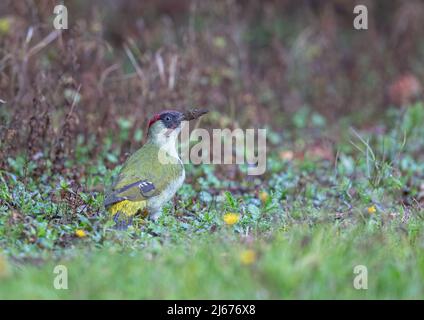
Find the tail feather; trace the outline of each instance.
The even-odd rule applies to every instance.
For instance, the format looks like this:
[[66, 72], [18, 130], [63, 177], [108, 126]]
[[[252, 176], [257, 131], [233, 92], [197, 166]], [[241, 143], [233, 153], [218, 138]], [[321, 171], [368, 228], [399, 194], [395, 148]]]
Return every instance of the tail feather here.
[[110, 214], [115, 222], [117, 229], [125, 229], [132, 224], [133, 219], [136, 214], [142, 212], [146, 209], [147, 205], [147, 200], [139, 201], [135, 201], [123, 200], [112, 205], [107, 209]]

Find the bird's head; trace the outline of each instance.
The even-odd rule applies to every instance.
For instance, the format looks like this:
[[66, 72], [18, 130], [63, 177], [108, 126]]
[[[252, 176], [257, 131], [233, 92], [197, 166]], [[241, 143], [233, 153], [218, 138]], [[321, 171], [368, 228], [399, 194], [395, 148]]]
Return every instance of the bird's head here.
[[187, 121], [199, 118], [199, 117], [208, 112], [207, 110], [200, 110], [194, 109], [183, 113], [178, 111], [172, 110], [166, 110], [154, 115], [149, 121], [148, 126], [148, 138], [153, 140], [161, 144], [166, 143], [170, 141], [175, 141], [178, 135], [181, 130], [181, 125], [183, 121]]

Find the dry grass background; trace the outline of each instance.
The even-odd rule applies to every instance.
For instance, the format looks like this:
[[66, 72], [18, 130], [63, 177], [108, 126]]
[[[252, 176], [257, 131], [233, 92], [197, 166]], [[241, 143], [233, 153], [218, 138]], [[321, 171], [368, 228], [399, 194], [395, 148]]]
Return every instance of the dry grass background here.
[[[5, 158], [23, 152], [36, 161], [40, 152], [49, 154], [57, 171], [63, 170], [63, 161], [72, 156], [77, 135], [101, 141], [106, 133], [118, 130], [119, 118], [131, 119], [131, 130], [145, 129], [146, 119], [158, 110], [191, 106], [207, 107], [218, 112], [210, 120], [214, 126], [270, 126], [279, 131], [289, 124], [287, 115], [306, 105], [333, 120], [347, 114], [355, 114], [361, 121], [387, 107], [401, 93], [387, 94], [390, 84], [406, 73], [418, 80], [424, 77], [423, 47], [422, 42], [424, 2], [416, 1], [362, 1], [369, 7], [370, 23], [368, 31], [356, 31], [352, 27], [354, 1], [218, 1], [92, 1], [65, 1], [69, 11], [69, 30], [59, 33], [52, 28], [54, 0], [20, 1], [5, 0], [0, 5], [1, 32], [0, 43], [0, 99], [6, 102], [0, 105], [1, 166], [7, 166]], [[134, 147], [129, 140], [122, 148], [123, 155]], [[91, 155], [96, 158], [96, 148]]]

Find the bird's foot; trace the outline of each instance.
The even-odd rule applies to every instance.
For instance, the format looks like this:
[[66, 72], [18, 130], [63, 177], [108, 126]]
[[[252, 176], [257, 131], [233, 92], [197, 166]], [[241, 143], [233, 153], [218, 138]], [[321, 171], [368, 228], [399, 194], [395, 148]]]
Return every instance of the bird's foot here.
[[114, 215], [113, 219], [115, 223], [115, 226], [114, 226], [116, 230], [127, 230], [128, 227], [132, 224], [133, 220], [133, 216], [128, 216], [119, 212]]

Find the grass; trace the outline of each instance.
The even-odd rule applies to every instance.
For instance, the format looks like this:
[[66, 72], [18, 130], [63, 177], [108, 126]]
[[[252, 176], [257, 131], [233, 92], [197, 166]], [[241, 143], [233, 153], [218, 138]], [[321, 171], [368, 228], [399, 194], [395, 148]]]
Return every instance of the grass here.
[[[311, 228], [307, 226], [298, 226], [274, 236], [272, 241], [259, 240], [252, 243], [240, 243], [229, 229], [214, 235], [195, 236], [190, 240], [182, 239], [177, 243], [163, 247], [151, 238], [150, 248], [131, 252], [120, 252], [113, 247], [88, 254], [81, 248], [75, 251], [75, 257], [49, 263], [40, 268], [32, 266], [24, 266], [2, 281], [1, 298], [82, 299], [163, 299], [299, 299], [382, 298], [387, 299], [398, 298], [421, 299], [423, 294], [424, 262], [423, 250], [413, 245], [412, 235], [403, 235], [389, 229], [371, 231], [372, 227], [368, 224], [348, 231], [340, 231], [340, 227], [318, 226]], [[57, 263], [67, 266], [69, 273], [68, 290], [57, 290], [53, 289], [54, 267]], [[353, 286], [355, 265], [365, 265], [368, 269], [368, 290], [356, 290]], [[258, 256], [252, 264], [246, 265], [243, 255], [246, 250], [254, 250]], [[131, 236], [125, 236], [127, 241], [132, 241]]]
[[[424, 294], [423, 184], [424, 106], [418, 102], [405, 112], [389, 111], [383, 119], [384, 133], [378, 134], [339, 127], [340, 139], [329, 146], [324, 142], [334, 128], [326, 124], [324, 119], [303, 110], [294, 115], [295, 128], [282, 133], [268, 131], [269, 153], [266, 173], [262, 176], [245, 178], [245, 167], [224, 167], [209, 165], [187, 166], [187, 182], [178, 192], [176, 203], [168, 205], [157, 223], [137, 219], [133, 227], [124, 232], [114, 230], [111, 221], [104, 215], [102, 186], [109, 183], [114, 171], [106, 169], [118, 165], [120, 151], [113, 148], [127, 139], [130, 126], [124, 120], [119, 135], [111, 135], [102, 144], [101, 156], [94, 161], [88, 156], [95, 143], [78, 139], [74, 159], [68, 159], [63, 174], [54, 174], [49, 161], [44, 160], [42, 174], [38, 173], [40, 162], [30, 161], [23, 155], [8, 159], [10, 170], [0, 171], [0, 298], [51, 299], [169, 298], [186, 299], [200, 298], [213, 299], [358, 299], [381, 298], [421, 299]], [[55, 265], [65, 265], [69, 273], [68, 290], [56, 290], [52, 284], [56, 276], [53, 272]], [[353, 285], [356, 265], [365, 265], [368, 270], [368, 290], [356, 290]], [[76, 184], [74, 175], [77, 167], [84, 172]], [[223, 217], [229, 213], [234, 213], [233, 225]]]

